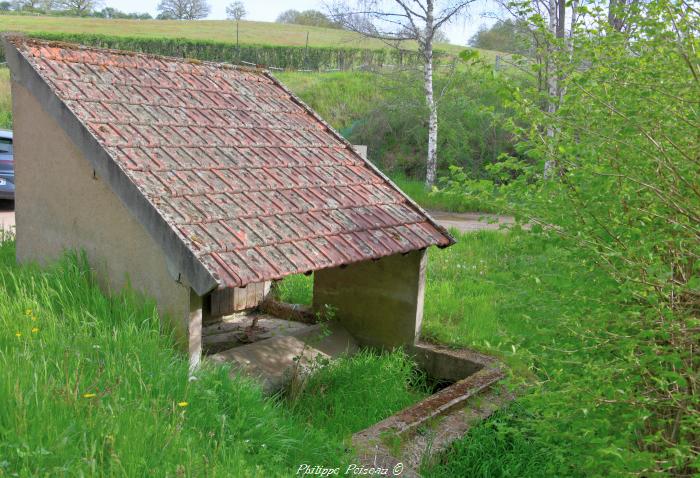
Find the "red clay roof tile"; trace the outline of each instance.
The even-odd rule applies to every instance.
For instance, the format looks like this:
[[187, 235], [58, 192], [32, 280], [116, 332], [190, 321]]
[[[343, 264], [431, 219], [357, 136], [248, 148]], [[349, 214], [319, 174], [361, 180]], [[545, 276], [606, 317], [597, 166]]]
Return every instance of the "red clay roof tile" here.
[[135, 184], [218, 283], [219, 288], [236, 287], [298, 273], [401, 253], [434, 245], [449, 246], [453, 239], [353, 150], [351, 146], [268, 73], [203, 62], [195, 64], [182, 60], [29, 40], [14, 44], [25, 58]]

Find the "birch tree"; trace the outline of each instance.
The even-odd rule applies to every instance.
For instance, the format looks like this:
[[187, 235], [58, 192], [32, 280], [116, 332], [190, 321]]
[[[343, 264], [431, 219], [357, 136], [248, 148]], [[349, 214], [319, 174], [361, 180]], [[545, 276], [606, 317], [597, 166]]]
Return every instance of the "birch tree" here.
[[[571, 62], [573, 43], [573, 35], [578, 19], [578, 0], [519, 0], [499, 3], [519, 21], [529, 24], [537, 47], [536, 58], [544, 62], [545, 81], [543, 86], [546, 90], [546, 101], [543, 105], [543, 110], [550, 116], [556, 114], [565, 96], [565, 90], [562, 86], [562, 81]], [[554, 154], [550, 154], [544, 163], [543, 176], [548, 179], [553, 177], [555, 166]], [[554, 129], [550, 124], [545, 131], [546, 136], [551, 139], [556, 134]], [[618, 0], [624, 2], [630, 0]], [[539, 30], [542, 34], [537, 34]]]
[[333, 4], [330, 9], [331, 16], [345, 28], [371, 38], [380, 39], [392, 47], [401, 48], [405, 41], [415, 41], [422, 59], [423, 87], [428, 114], [428, 145], [426, 163], [426, 186], [431, 187], [435, 184], [437, 172], [438, 115], [433, 86], [433, 45], [438, 37], [440, 28], [466, 12], [467, 8], [474, 0], [359, 0], [352, 5], [346, 1]]

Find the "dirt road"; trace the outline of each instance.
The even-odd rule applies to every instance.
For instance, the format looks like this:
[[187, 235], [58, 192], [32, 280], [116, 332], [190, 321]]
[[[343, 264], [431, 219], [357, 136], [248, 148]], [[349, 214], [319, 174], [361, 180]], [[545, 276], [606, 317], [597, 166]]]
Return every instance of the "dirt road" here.
[[441, 225], [447, 228], [455, 228], [461, 232], [472, 232], [480, 230], [498, 230], [502, 224], [514, 224], [514, 217], [482, 213], [456, 213], [440, 211], [429, 211], [430, 215]]

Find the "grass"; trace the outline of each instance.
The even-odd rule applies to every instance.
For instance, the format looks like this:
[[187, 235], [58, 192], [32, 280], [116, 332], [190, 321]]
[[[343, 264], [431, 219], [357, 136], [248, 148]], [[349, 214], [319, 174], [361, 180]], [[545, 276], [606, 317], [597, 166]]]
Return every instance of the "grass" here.
[[8, 68], [0, 68], [0, 128], [4, 128], [8, 129], [12, 127], [12, 100], [11, 96], [10, 73]]
[[341, 131], [350, 127], [355, 122], [362, 119], [384, 99], [385, 91], [381, 76], [367, 72], [339, 72], [325, 73], [279, 72], [274, 75], [288, 87], [335, 128]]
[[[349, 435], [425, 396], [424, 383], [400, 352], [384, 355], [362, 354], [336, 363], [316, 374], [297, 401], [264, 398], [256, 385], [244, 379], [229, 380], [226, 369], [205, 368], [194, 382], [188, 382], [186, 358], [173, 351], [171, 339], [160, 334], [154, 306], [127, 292], [107, 299], [94, 283], [84, 263], [72, 256], [46, 271], [14, 264], [14, 244], [4, 241], [0, 251], [0, 472], [25, 476], [57, 474], [156, 475], [227, 476], [235, 469], [242, 476], [287, 476], [303, 462], [339, 466], [350, 461]], [[506, 233], [488, 231], [458, 236], [458, 244], [443, 250], [429, 250], [423, 336], [447, 344], [470, 347], [500, 356], [512, 368], [507, 384], [521, 391], [517, 402], [478, 425], [448, 451], [423, 464], [422, 474], [427, 477], [578, 476], [632, 474], [649, 465], [649, 457], [635, 450], [634, 436], [644, 417], [620, 422], [617, 417], [634, 415], [634, 406], [604, 399], [629, 387], [615, 371], [620, 358], [614, 342], [621, 332], [606, 328], [607, 318], [622, 311], [614, 301], [616, 287], [603, 272], [582, 261], [557, 240], [517, 231]], [[282, 282], [282, 299], [308, 303], [313, 277], [296, 276]]]
[[[0, 15], [0, 30], [18, 32], [50, 32], [83, 33], [147, 37], [164, 37], [236, 42], [236, 26], [234, 21], [222, 20], [203, 20], [191, 21], [169, 20], [139, 20], [17, 15]], [[379, 49], [387, 48], [386, 44], [380, 40], [368, 39], [347, 30], [267, 22], [241, 21], [239, 25], [239, 41], [243, 44], [264, 44], [273, 45], [304, 46], [308, 35], [309, 47], [345, 47]], [[465, 48], [456, 45], [438, 44], [436, 48], [458, 53]], [[494, 57], [495, 53], [484, 50], [485, 55]]]
[[[172, 339], [161, 334], [154, 305], [129, 292], [107, 299], [95, 284], [83, 259], [72, 255], [45, 271], [32, 266], [16, 266], [13, 241], [0, 244], [0, 451], [0, 476], [96, 475], [123, 476], [230, 476], [234, 469], [237, 476], [286, 476], [301, 463], [321, 463], [338, 466], [351, 460], [346, 442], [349, 435], [397, 411], [423, 396], [414, 385], [413, 366], [400, 352], [379, 356], [366, 353], [350, 359], [344, 359], [313, 378], [309, 388], [291, 408], [282, 398], [265, 398], [257, 385], [243, 378], [230, 380], [226, 368], [205, 367], [194, 381], [188, 381], [187, 358], [174, 351]], [[386, 389], [379, 401], [375, 390]]]
[[[609, 396], [629, 389], [628, 381], [618, 373], [624, 351], [616, 346], [616, 338], [623, 338], [622, 331], [610, 330], [608, 318], [624, 311], [615, 301], [617, 287], [604, 272], [584, 262], [557, 240], [519, 231], [508, 233], [490, 231], [468, 234], [457, 234], [458, 243], [444, 250], [430, 249], [427, 273], [423, 336], [429, 340], [479, 350], [501, 357], [510, 367], [509, 386], [519, 390], [520, 397], [513, 405], [473, 428], [468, 435], [445, 453], [424, 464], [422, 474], [427, 477], [590, 476], [632, 474], [650, 465], [650, 457], [635, 447], [636, 429], [644, 424], [644, 418], [629, 402], [605, 400]], [[312, 277], [298, 276], [284, 280], [281, 290], [283, 298], [303, 303], [310, 300]], [[618, 420], [620, 416], [636, 417], [623, 423]]]
[[476, 212], [495, 213], [499, 212], [492, 205], [485, 201], [467, 197], [466, 195], [460, 195], [448, 194], [438, 189], [432, 190], [427, 188], [422, 180], [412, 179], [401, 173], [391, 173], [390, 176], [393, 182], [421, 206], [426, 209], [461, 213], [462, 212]]

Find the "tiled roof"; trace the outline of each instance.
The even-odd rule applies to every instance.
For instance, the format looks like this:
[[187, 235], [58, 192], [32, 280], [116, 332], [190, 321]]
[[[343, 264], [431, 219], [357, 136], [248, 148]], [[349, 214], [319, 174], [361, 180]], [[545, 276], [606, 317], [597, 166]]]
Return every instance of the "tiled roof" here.
[[424, 248], [431, 245], [448, 246], [452, 238], [307, 107], [266, 72], [223, 65], [23, 39], [12, 39], [13, 45], [96, 140], [213, 277], [219, 288], [233, 287]]

